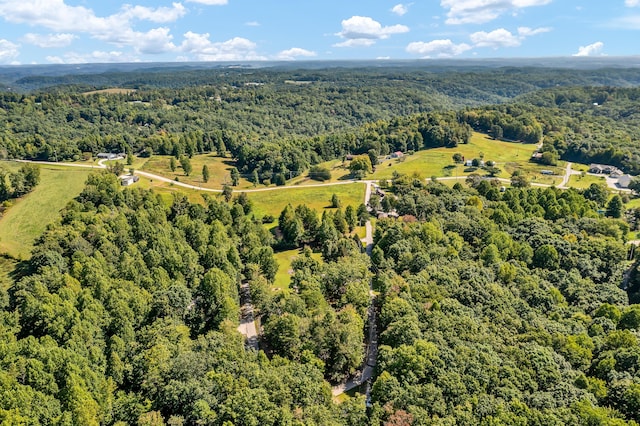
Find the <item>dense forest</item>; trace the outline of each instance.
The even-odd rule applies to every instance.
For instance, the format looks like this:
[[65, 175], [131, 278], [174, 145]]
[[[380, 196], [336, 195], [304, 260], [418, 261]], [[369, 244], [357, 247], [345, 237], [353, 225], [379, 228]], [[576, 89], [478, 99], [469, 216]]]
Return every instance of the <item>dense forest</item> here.
[[[177, 194], [168, 206], [150, 190], [120, 190], [114, 174], [92, 174], [84, 191], [38, 241], [31, 260], [16, 285], [1, 295], [2, 369], [0, 384], [0, 419], [9, 423], [66, 424], [308, 424], [621, 424], [639, 420], [638, 389], [639, 312], [619, 287], [627, 252], [623, 242], [629, 226], [620, 219], [601, 218], [598, 204], [576, 190], [512, 188], [503, 193], [487, 180], [452, 188], [400, 175], [392, 183], [378, 209], [395, 210], [402, 218], [378, 220], [371, 259], [361, 252], [360, 242], [346, 234], [368, 214], [364, 206], [320, 214], [303, 206], [287, 206], [278, 219], [280, 232], [274, 237], [252, 215], [251, 204], [243, 195], [229, 200], [206, 197], [196, 205]], [[369, 413], [360, 398], [332, 404], [329, 384], [353, 374], [362, 361], [369, 279], [374, 281], [380, 325], [378, 362]], [[236, 328], [239, 308], [238, 282], [247, 279], [264, 328], [261, 352], [246, 351]], [[309, 247], [294, 261], [291, 292], [272, 293], [269, 288], [277, 266], [272, 253], [274, 246]]]
[[638, 401], [638, 306], [628, 306], [626, 293], [619, 288], [627, 252], [623, 243], [627, 225], [623, 221], [598, 218], [595, 204], [574, 190], [538, 189], [509, 189], [502, 194], [485, 180], [474, 189], [450, 188], [438, 183], [425, 184], [402, 176], [394, 184], [397, 212], [412, 220], [401, 221], [386, 219], [378, 222], [372, 260], [378, 266], [374, 283], [380, 292], [381, 345], [378, 360], [378, 375], [372, 393], [378, 415], [386, 419], [402, 417], [415, 424], [429, 424], [436, 418], [444, 424], [617, 424], [640, 420]]
[[[328, 333], [323, 342], [294, 355], [272, 341], [274, 356], [245, 351], [241, 335], [235, 330], [238, 320], [238, 280], [249, 280], [255, 294], [270, 292], [269, 285], [277, 267], [271, 246], [275, 242], [271, 234], [249, 217], [250, 205], [240, 199], [228, 203], [209, 197], [202, 204], [192, 204], [179, 194], [167, 208], [153, 192], [138, 189], [119, 192], [119, 183], [113, 174], [91, 175], [84, 191], [63, 213], [59, 221], [40, 238], [28, 267], [29, 273], [5, 294], [0, 295], [2, 309], [1, 324], [0, 421], [7, 424], [161, 424], [162, 417], [172, 424], [290, 424], [294, 422], [323, 425], [360, 422], [364, 413], [363, 404], [332, 405], [329, 386], [324, 377], [336, 379], [352, 371], [360, 363], [363, 321], [360, 307], [349, 299], [358, 295], [356, 288], [332, 307], [309, 291], [308, 298], [317, 302], [317, 332]], [[337, 252], [335, 265], [327, 258], [326, 269], [333, 268], [336, 281], [348, 274], [368, 274], [366, 255], [360, 269], [355, 273]], [[283, 299], [269, 302], [271, 316], [277, 310], [305, 309], [303, 300]], [[290, 317], [283, 315], [264, 325], [283, 341]], [[333, 226], [325, 241], [340, 241]], [[352, 336], [343, 342], [335, 341], [333, 332]]]
[[[0, 280], [0, 423], [12, 425], [540, 425], [637, 425], [640, 421], [640, 306], [631, 303], [640, 300], [640, 259], [626, 243], [640, 224], [640, 208], [626, 210], [621, 196], [596, 183], [583, 190], [532, 187], [515, 173], [511, 185], [475, 175], [452, 185], [395, 172], [391, 181], [379, 181], [367, 204], [342, 206], [335, 193], [329, 210], [317, 211], [292, 199], [277, 217], [259, 214], [247, 193], [234, 194], [228, 185], [222, 194], [190, 198], [175, 190], [170, 198], [144, 188], [121, 188], [118, 168], [89, 175], [84, 190], [59, 213], [36, 243], [30, 258]], [[640, 173], [640, 69], [425, 68], [403, 67], [313, 69], [170, 69], [92, 74], [2, 76], [17, 89], [0, 93], [0, 158], [77, 161], [105, 151], [141, 156], [173, 155], [186, 173], [190, 156], [211, 152], [234, 159], [234, 175], [248, 174], [263, 182], [278, 182], [309, 169], [325, 173], [319, 162], [355, 155], [349, 166], [353, 177], [361, 177], [383, 155], [467, 144], [475, 130], [502, 139], [540, 145], [546, 159], [609, 163], [635, 174]], [[39, 168], [28, 163], [10, 173], [0, 169], [0, 201], [22, 196], [39, 184]], [[244, 286], [248, 287], [259, 335], [259, 351], [248, 348], [238, 330]], [[374, 368], [370, 382], [336, 399], [331, 387], [359, 376], [364, 363]], [[275, 288], [279, 252], [299, 250], [289, 269], [289, 286]], [[373, 243], [365, 248], [357, 232], [373, 217]], [[371, 365], [366, 344], [375, 337], [378, 356]]]

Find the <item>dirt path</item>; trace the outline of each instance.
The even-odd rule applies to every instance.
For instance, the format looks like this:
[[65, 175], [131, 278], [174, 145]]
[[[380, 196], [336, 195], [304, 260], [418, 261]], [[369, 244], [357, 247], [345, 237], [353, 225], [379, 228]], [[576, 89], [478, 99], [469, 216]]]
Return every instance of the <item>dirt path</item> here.
[[246, 339], [246, 346], [248, 349], [259, 350], [258, 334], [255, 322], [253, 307], [250, 295], [249, 283], [245, 282], [240, 285], [240, 297], [242, 302], [241, 311], [241, 319], [240, 324], [237, 329]]

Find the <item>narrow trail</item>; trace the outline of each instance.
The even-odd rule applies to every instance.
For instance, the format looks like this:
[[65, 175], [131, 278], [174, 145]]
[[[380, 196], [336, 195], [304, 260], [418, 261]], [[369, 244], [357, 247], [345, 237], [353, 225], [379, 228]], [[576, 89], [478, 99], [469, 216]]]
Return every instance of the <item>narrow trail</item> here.
[[240, 298], [242, 302], [241, 311], [241, 319], [240, 324], [237, 329], [243, 336], [245, 336], [246, 341], [245, 345], [247, 349], [259, 350], [258, 332], [255, 323], [254, 312], [250, 294], [249, 284], [247, 282], [243, 282], [240, 287]]

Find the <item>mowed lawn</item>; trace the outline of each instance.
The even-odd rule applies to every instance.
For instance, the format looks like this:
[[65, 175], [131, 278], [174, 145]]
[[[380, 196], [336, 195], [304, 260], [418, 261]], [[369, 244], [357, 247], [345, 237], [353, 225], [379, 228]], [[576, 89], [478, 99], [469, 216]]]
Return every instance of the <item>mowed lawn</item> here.
[[330, 203], [333, 193], [337, 195], [344, 209], [348, 204], [356, 207], [364, 202], [365, 183], [351, 183], [345, 184], [316, 187], [279, 187], [273, 190], [246, 193], [253, 204], [253, 210], [258, 217], [266, 215], [272, 215], [277, 218], [288, 203], [294, 207], [300, 204], [305, 204], [311, 208], [317, 210], [320, 214], [326, 209], [330, 209]]
[[575, 188], [581, 189], [585, 189], [589, 187], [593, 183], [606, 185], [606, 180], [604, 176], [598, 176], [586, 174], [584, 175], [571, 175], [569, 181], [568, 186]]
[[[61, 209], [81, 192], [85, 185], [86, 180], [91, 170], [87, 169], [53, 166], [41, 166], [41, 180], [38, 186], [30, 193], [20, 199], [15, 201], [13, 206], [8, 209], [0, 220], [0, 252], [8, 254], [13, 257], [23, 259], [29, 258], [35, 239], [41, 235], [48, 224], [54, 221], [58, 216]], [[17, 167], [16, 164], [6, 168]]]

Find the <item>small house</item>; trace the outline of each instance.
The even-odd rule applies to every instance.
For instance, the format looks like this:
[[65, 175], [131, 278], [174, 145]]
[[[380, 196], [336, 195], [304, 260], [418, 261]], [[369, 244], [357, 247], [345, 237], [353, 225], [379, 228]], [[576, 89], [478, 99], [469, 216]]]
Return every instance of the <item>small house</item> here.
[[396, 151], [391, 154], [391, 158], [399, 158], [403, 157], [404, 153], [400, 151]]
[[465, 162], [465, 166], [468, 167], [472, 167], [473, 165], [473, 160], [466, 160]]
[[623, 174], [616, 166], [592, 163], [589, 168], [589, 173], [600, 174], [608, 174], [616, 176], [620, 176]]
[[551, 170], [541, 170], [541, 172], [540, 173], [544, 175], [552, 175], [555, 173]]
[[117, 158], [118, 157], [117, 154], [111, 153], [98, 153], [97, 156], [97, 158], [101, 159], [105, 159], [112, 160]]

